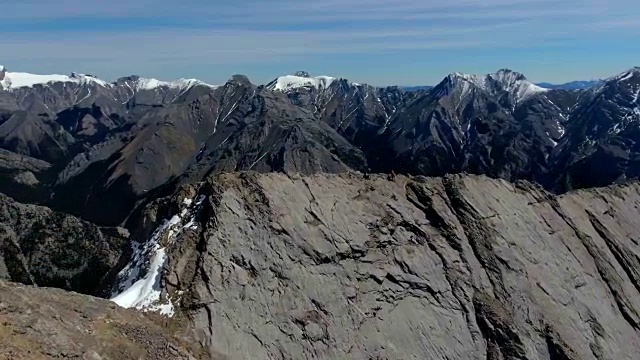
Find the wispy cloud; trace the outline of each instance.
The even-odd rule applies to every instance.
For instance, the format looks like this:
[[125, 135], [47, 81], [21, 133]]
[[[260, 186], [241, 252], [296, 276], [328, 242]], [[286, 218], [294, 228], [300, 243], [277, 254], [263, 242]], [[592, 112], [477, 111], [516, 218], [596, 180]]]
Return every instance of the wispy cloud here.
[[[208, 59], [213, 64], [232, 62], [253, 62], [255, 55], [261, 56], [260, 61], [289, 56], [315, 54], [348, 53], [356, 54], [401, 49], [428, 49], [461, 48], [481, 46], [513, 46], [522, 39], [521, 35], [511, 37], [509, 30], [517, 29], [527, 22], [513, 22], [494, 26], [458, 27], [426, 29], [402, 28], [380, 31], [355, 30], [347, 32], [334, 30], [320, 31], [254, 31], [183, 29], [169, 29], [137, 32], [134, 37], [128, 32], [114, 33], [91, 32], [62, 37], [55, 34], [43, 34], [37, 39], [33, 39], [30, 34], [22, 34], [0, 39], [0, 48], [12, 49], [10, 56], [25, 59], [46, 54], [47, 58], [76, 58], [93, 59], [116, 58], [124, 60], [141, 59], [145, 60], [196, 58]], [[482, 35], [491, 34], [497, 30], [506, 32], [501, 43]]]
[[21, 68], [45, 64], [104, 68], [107, 76], [116, 77], [118, 72], [137, 67], [150, 71], [164, 72], [182, 65], [234, 65], [241, 69], [244, 64], [275, 64], [285, 61], [318, 62], [332, 56], [360, 56], [364, 58], [387, 52], [397, 52], [400, 58], [405, 54], [431, 56], [433, 51], [467, 51], [471, 62], [480, 49], [486, 53], [492, 49], [510, 49], [517, 51], [528, 48], [560, 45], [574, 38], [583, 38], [604, 31], [630, 36], [636, 33], [640, 23], [631, 14], [640, 12], [640, 3], [636, 0], [458, 0], [329, 0], [314, 2], [295, 0], [240, 0], [236, 2], [212, 0], [183, 0], [179, 2], [164, 0], [112, 0], [108, 1], [66, 0], [4, 0], [0, 17], [3, 29], [0, 41], [0, 63]]

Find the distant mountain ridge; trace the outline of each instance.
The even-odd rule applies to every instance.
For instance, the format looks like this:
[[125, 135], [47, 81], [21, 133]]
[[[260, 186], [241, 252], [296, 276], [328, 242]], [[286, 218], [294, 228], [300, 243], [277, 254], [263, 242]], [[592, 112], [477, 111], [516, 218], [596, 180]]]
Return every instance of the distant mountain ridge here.
[[[604, 80], [590, 80], [588, 81], [572, 81], [567, 83], [559, 84], [554, 84], [546, 82], [536, 83], [534, 84], [543, 88], [561, 90], [584, 90], [595, 86], [601, 84]], [[434, 87], [426, 84], [422, 86], [401, 86], [402, 89], [406, 91], [415, 91], [428, 90]]]
[[583, 90], [591, 88], [600, 84], [604, 81], [602, 80], [590, 80], [588, 81], [572, 81], [567, 83], [561, 84], [554, 84], [543, 82], [545, 83], [537, 83], [537, 85], [546, 88], [550, 89], [571, 90]]
[[433, 86], [427, 85], [424, 85], [420, 86], [401, 86], [400, 88], [404, 90], [404, 91], [408, 91], [412, 92], [414, 91], [429, 90], [434, 87]]
[[[29, 86], [7, 86], [0, 93], [0, 190], [22, 201], [42, 203], [106, 225], [120, 224], [136, 206], [179, 183], [197, 180], [216, 172], [248, 170], [264, 172], [276, 171], [304, 173], [358, 171], [388, 172], [392, 170], [409, 174], [439, 176], [450, 173], [469, 172], [513, 180], [534, 180], [557, 192], [619, 181], [640, 174], [634, 142], [637, 104], [634, 68], [588, 90], [546, 89], [529, 81], [523, 74], [504, 68], [486, 76], [452, 72], [434, 87], [410, 92], [398, 86], [376, 87], [333, 76], [311, 76], [307, 71], [281, 76], [264, 85], [253, 85], [245, 75], [234, 75], [223, 85], [213, 86], [197, 80], [164, 81], [128, 76], [108, 84], [90, 75], [74, 74], [64, 78], [40, 77]], [[584, 166], [607, 166], [607, 176], [595, 177]], [[16, 74], [5, 70], [4, 84], [15, 84]], [[585, 125], [597, 130], [585, 133]]]
[[212, 87], [217, 87], [196, 79], [180, 79], [172, 81], [163, 81], [152, 78], [143, 78], [134, 75], [122, 78], [110, 83], [90, 74], [73, 73], [67, 76], [58, 74], [42, 75], [20, 72], [9, 72], [4, 66], [0, 66], [0, 71], [2, 74], [2, 79], [0, 79], [0, 90], [10, 91], [25, 87], [42, 86], [58, 83], [91, 84], [107, 88], [117, 87], [122, 80], [134, 81], [136, 88], [149, 90], [162, 87], [177, 88], [184, 89], [196, 85], [200, 85]]
[[[39, 75], [27, 73], [10, 73], [5, 67], [0, 65], [0, 72], [6, 73], [0, 81], [0, 87], [6, 90], [13, 88], [48, 84], [46, 83], [65, 82], [93, 82], [106, 87], [116, 85], [120, 79], [110, 83], [90, 74], [72, 73], [70, 76], [54, 74], [50, 75]], [[298, 71], [293, 75], [289, 75], [279, 78], [280, 83], [270, 83], [266, 85], [273, 88], [284, 89], [288, 87], [294, 87], [301, 83], [310, 86], [319, 86], [316, 84], [324, 84], [325, 87], [337, 78], [330, 76], [321, 76], [311, 77], [307, 71]], [[152, 89], [156, 87], [174, 87], [183, 88], [197, 84], [215, 87], [218, 85], [211, 85], [197, 79], [180, 79], [172, 81], [164, 81], [151, 78], [142, 78], [135, 76], [130, 76], [139, 79], [139, 86], [148, 89]], [[603, 82], [602, 78], [601, 80], [573, 81], [561, 84], [555, 84], [547, 82], [534, 83], [536, 85], [545, 88], [551, 89], [572, 90], [581, 90], [590, 88]], [[433, 85], [414, 85], [412, 86], [398, 86], [405, 91], [413, 91], [428, 90], [434, 87]]]

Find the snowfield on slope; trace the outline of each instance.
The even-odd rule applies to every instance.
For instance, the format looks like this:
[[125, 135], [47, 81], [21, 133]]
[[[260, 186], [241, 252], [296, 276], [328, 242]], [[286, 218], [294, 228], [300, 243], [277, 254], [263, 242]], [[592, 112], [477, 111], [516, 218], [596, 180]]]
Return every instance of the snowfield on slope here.
[[[536, 85], [525, 78], [522, 74], [504, 69], [492, 74], [487, 74], [482, 76], [466, 73], [456, 72], [448, 76], [453, 86], [457, 86], [461, 83], [462, 89], [460, 97], [462, 100], [471, 92], [472, 88], [476, 88], [494, 95], [496, 91], [504, 91], [509, 93], [517, 103], [518, 103], [536, 94], [549, 91], [550, 90]], [[498, 83], [498, 88], [494, 85]]]
[[285, 92], [294, 89], [308, 87], [312, 87], [318, 89], [324, 88], [328, 88], [337, 78], [326, 76], [309, 77], [305, 77], [290, 75], [286, 75], [278, 78], [269, 85], [269, 88], [273, 90]]
[[194, 86], [199, 85], [205, 86], [213, 88], [217, 88], [219, 86], [208, 84], [197, 79], [180, 79], [172, 81], [165, 81], [159, 80], [152, 78], [140, 78], [137, 82], [137, 90], [151, 90], [156, 89], [161, 87], [165, 87], [177, 89], [188, 89]]
[[48, 75], [41, 75], [18, 72], [6, 72], [5, 77], [0, 83], [0, 84], [4, 90], [8, 90], [25, 87], [32, 87], [36, 85], [45, 85], [58, 82], [84, 84], [93, 83], [105, 87], [112, 86], [109, 83], [94, 77], [86, 75], [77, 75], [74, 77], [63, 75], [54, 74]]
[[[80, 74], [72, 74], [71, 76], [56, 74], [42, 75], [20, 72], [10, 72], [6, 71], [4, 79], [0, 83], [0, 87], [4, 90], [12, 90], [27, 87], [33, 87], [37, 85], [48, 85], [58, 83], [94, 84], [104, 87], [113, 87], [113, 84], [90, 75]], [[152, 78], [139, 78], [136, 82], [136, 90], [152, 90], [164, 87], [183, 90], [187, 90], [197, 85], [206, 86], [214, 89], [218, 87], [204, 82], [197, 79], [180, 79], [172, 81], [164, 81]], [[7, 70], [2, 66], [0, 66], [0, 71]]]
[[[174, 315], [174, 308], [169, 298], [162, 302], [162, 296], [161, 272], [167, 257], [167, 248], [171, 246], [181, 232], [187, 229], [196, 229], [195, 217], [206, 197], [200, 195], [196, 200], [190, 199], [184, 199], [183, 203], [184, 207], [178, 215], [174, 215], [171, 219], [165, 221], [155, 230], [150, 238], [144, 243], [132, 242], [133, 254], [131, 260], [118, 275], [117, 286], [110, 300], [125, 308], [134, 308], [139, 310], [157, 312], [170, 317]], [[163, 244], [162, 239], [167, 239], [167, 243]]]

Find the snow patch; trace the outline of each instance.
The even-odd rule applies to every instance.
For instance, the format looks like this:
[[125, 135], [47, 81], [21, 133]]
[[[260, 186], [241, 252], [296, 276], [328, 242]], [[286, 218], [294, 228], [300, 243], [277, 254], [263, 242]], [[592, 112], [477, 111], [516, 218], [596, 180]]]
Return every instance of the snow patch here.
[[487, 77], [483, 77], [476, 75], [458, 72], [456, 72], [451, 76], [454, 83], [458, 80], [463, 80], [465, 85], [471, 84], [483, 90], [487, 90], [487, 85], [486, 81]]
[[[5, 72], [5, 78], [0, 83], [4, 90], [10, 90], [38, 85], [45, 85], [62, 82], [65, 83], [88, 84], [93, 84], [105, 87], [113, 87], [114, 85], [91, 75], [74, 73], [70, 76], [57, 74], [41, 75], [18, 72]], [[197, 79], [180, 79], [172, 81], [163, 81], [151, 78], [149, 79], [143, 78], [139, 78], [135, 83], [136, 90], [152, 90], [164, 87], [174, 89], [179, 89], [185, 91], [197, 85], [207, 86], [214, 89], [218, 87], [204, 82]]]
[[198, 85], [206, 86], [214, 89], [219, 86], [208, 84], [197, 79], [180, 79], [172, 81], [162, 81], [157, 79], [151, 78], [141, 78], [137, 80], [136, 86], [137, 90], [152, 90], [164, 87], [168, 88], [186, 90]]
[[45, 85], [60, 82], [66, 83], [87, 84], [93, 84], [105, 87], [111, 86], [111, 84], [90, 75], [78, 74], [71, 76], [55, 74], [47, 75], [41, 75], [18, 72], [5, 72], [5, 78], [0, 83], [0, 84], [4, 90], [10, 90], [27, 87], [32, 87], [36, 85]]
[[456, 72], [448, 76], [449, 82], [455, 87], [461, 86], [461, 99], [463, 99], [475, 88], [488, 92], [494, 95], [499, 92], [504, 91], [508, 92], [517, 103], [522, 101], [536, 94], [548, 91], [550, 90], [536, 85], [527, 80], [522, 74], [512, 71], [503, 69], [495, 73], [482, 76], [458, 72]]
[[634, 73], [631, 71], [629, 71], [621, 76], [618, 80], [619, 81], [625, 81], [633, 77]]
[[281, 91], [285, 92], [293, 89], [309, 87], [316, 88], [316, 89], [327, 88], [336, 80], [336, 78], [327, 76], [308, 77], [304, 77], [292, 75], [286, 75], [278, 78], [267, 86], [273, 91]]
[[628, 80], [632, 78], [636, 75], [640, 75], [640, 68], [636, 67], [626, 71], [609, 78], [605, 79], [605, 82], [615, 81], [619, 81], [620, 82]]
[[132, 242], [133, 253], [131, 261], [120, 272], [117, 276], [116, 288], [113, 292], [110, 300], [125, 308], [133, 308], [144, 311], [153, 311], [168, 316], [173, 316], [175, 312], [171, 301], [167, 298], [165, 302], [162, 301], [161, 271], [167, 258], [167, 248], [173, 244], [180, 233], [187, 229], [197, 229], [195, 218], [206, 196], [199, 196], [196, 200], [187, 198], [183, 200], [184, 207], [180, 213], [163, 222], [145, 243]]
[[553, 145], [553, 147], [556, 147], [558, 144], [559, 143], [555, 140], [554, 139], [547, 131], [546, 134], [550, 141]]
[[[120, 294], [110, 300], [127, 309], [132, 307], [143, 310], [153, 307], [160, 299], [161, 294], [160, 283], [160, 271], [166, 259], [166, 255], [165, 248], [159, 247], [159, 244], [154, 244], [152, 251], [152, 260], [150, 266], [146, 275], [134, 283]], [[173, 316], [173, 310], [171, 305], [165, 315]]]

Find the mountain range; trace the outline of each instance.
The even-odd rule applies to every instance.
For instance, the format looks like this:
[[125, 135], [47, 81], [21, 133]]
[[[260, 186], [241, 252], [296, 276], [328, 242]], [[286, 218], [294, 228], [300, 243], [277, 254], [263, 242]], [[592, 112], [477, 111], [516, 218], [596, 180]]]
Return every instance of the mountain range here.
[[408, 90], [397, 86], [377, 87], [331, 76], [313, 76], [302, 70], [256, 86], [244, 75], [233, 75], [221, 86], [192, 79], [169, 81], [127, 76], [108, 83], [91, 74], [45, 75], [12, 72], [0, 66], [0, 299], [0, 357], [14, 358], [311, 359], [591, 359], [635, 359], [640, 341], [639, 229], [635, 221], [640, 215], [640, 68], [632, 68], [584, 89], [551, 88], [531, 83], [523, 74], [505, 68], [489, 74], [450, 73], [437, 86]]
[[493, 176], [513, 181], [520, 179], [536, 181], [554, 192], [612, 183], [637, 176], [640, 168], [637, 140], [640, 69], [633, 68], [586, 90], [547, 89], [531, 83], [520, 73], [506, 69], [485, 75], [451, 73], [430, 90], [406, 91], [398, 87], [375, 87], [329, 76], [312, 77], [306, 71], [279, 77], [264, 85], [253, 85], [246, 76], [234, 75], [225, 84], [214, 86], [191, 78], [169, 82], [130, 76], [108, 83], [88, 74], [40, 75], [2, 71], [0, 102], [1, 191], [19, 200], [43, 204], [106, 225], [118, 225], [127, 218], [131, 210], [164, 189], [217, 172], [246, 170], [298, 172], [302, 173], [355, 171], [394, 172], [433, 176], [464, 172]]
[[585, 81], [573, 81], [566, 83], [561, 84], [541, 83], [537, 83], [537, 85], [546, 88], [552, 89], [575, 90], [581, 90], [588, 89], [601, 84], [604, 80], [589, 80]]
[[[554, 84], [545, 82], [539, 83], [535, 83], [535, 85], [545, 88], [549, 89], [566, 90], [584, 90], [593, 87], [602, 83], [602, 80], [589, 80], [587, 81], [573, 81], [561, 84]], [[401, 88], [406, 91], [411, 91], [428, 90], [434, 87], [426, 84], [422, 86], [402, 86]]]

